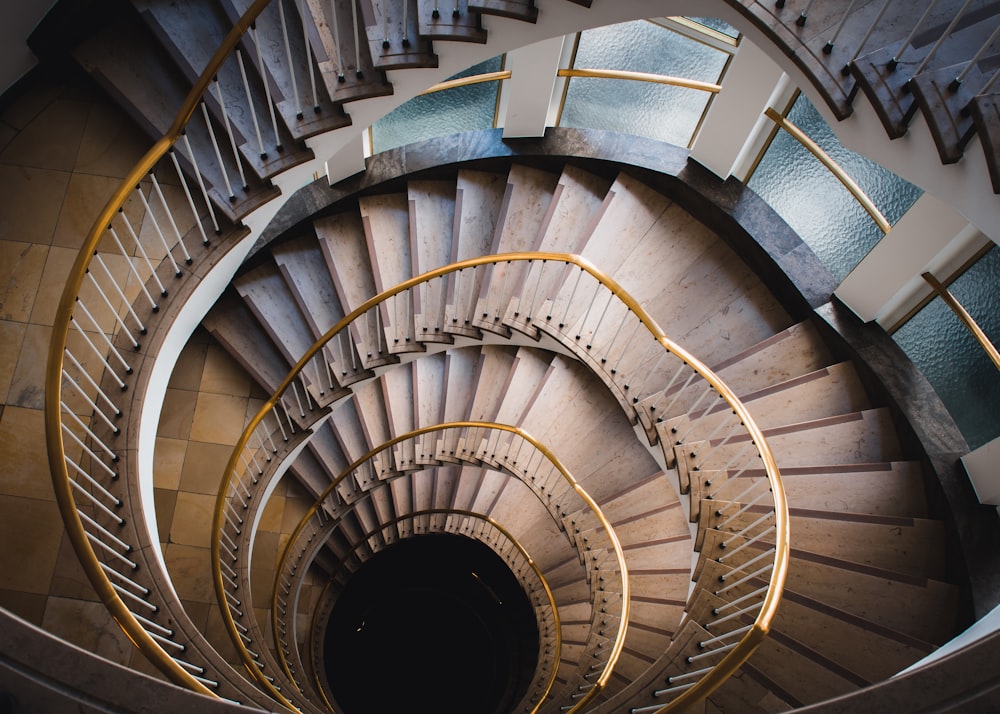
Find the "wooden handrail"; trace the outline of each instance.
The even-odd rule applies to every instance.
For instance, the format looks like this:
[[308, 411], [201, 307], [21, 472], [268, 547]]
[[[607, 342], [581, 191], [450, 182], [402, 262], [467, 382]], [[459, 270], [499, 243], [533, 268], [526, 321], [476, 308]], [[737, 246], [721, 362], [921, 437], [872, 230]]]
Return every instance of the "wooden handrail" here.
[[996, 368], [1000, 370], [1000, 352], [987, 336], [980, 326], [948, 289], [929, 272], [924, 272], [920, 275], [955, 314], [980, 345]]

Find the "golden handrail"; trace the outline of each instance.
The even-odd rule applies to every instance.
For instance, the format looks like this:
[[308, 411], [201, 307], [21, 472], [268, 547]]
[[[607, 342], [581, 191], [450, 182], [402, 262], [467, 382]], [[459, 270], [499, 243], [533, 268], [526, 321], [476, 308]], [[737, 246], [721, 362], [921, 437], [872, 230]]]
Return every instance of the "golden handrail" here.
[[987, 336], [980, 326], [948, 289], [929, 272], [924, 272], [920, 275], [953, 312], [966, 327], [996, 367], [1000, 370], [1000, 352]]
[[512, 75], [511, 70], [501, 70], [498, 71], [447, 80], [433, 85], [427, 89], [420, 93], [420, 95], [427, 95], [460, 87], [469, 86], [476, 84], [510, 79]]
[[776, 614], [787, 574], [789, 554], [789, 526], [787, 502], [776, 462], [759, 426], [734, 392], [702, 362], [668, 338], [649, 313], [612, 278], [583, 257], [571, 254], [550, 252], [516, 252], [472, 258], [435, 269], [411, 278], [370, 298], [341, 319], [310, 347], [248, 423], [233, 449], [218, 495], [213, 523], [212, 558], [217, 597], [224, 614], [224, 621], [234, 642], [239, 639], [225, 599], [220, 560], [223, 511], [230, 482], [251, 436], [305, 367], [323, 348], [326, 344], [369, 310], [390, 298], [415, 286], [455, 272], [484, 265], [521, 261], [560, 262], [575, 265], [597, 280], [629, 309], [663, 348], [691, 367], [726, 401], [745, 427], [762, 460], [773, 496], [775, 513], [775, 557], [767, 593], [755, 620], [736, 646], [704, 677], [661, 710], [666, 711], [686, 706], [707, 696], [747, 660], [766, 635]]
[[791, 121], [769, 106], [764, 112], [766, 116], [795, 139], [826, 167], [831, 173], [852, 195], [875, 222], [882, 233], [887, 233], [892, 227], [870, 198], [839, 164], [834, 161], [822, 148]]
[[166, 134], [153, 145], [125, 177], [99, 214], [83, 243], [65, 283], [53, 324], [45, 378], [45, 424], [47, 456], [58, 506], [70, 540], [85, 573], [113, 618], [137, 648], [174, 683], [213, 697], [217, 695], [177, 664], [138, 622], [118, 595], [104, 571], [88, 539], [77, 510], [65, 461], [61, 411], [63, 362], [70, 322], [76, 300], [103, 232], [135, 186], [152, 170], [181, 134], [214, 76], [250, 26], [271, 0], [255, 0], [229, 32], [188, 95]]
[[[306, 512], [289, 538], [276, 570], [272, 617], [276, 614], [279, 581], [292, 548], [310, 520], [338, 485], [363, 464], [396, 444], [416, 438], [425, 434], [453, 429], [474, 428], [502, 431], [517, 435], [529, 443], [550, 462], [590, 509], [594, 512], [612, 544], [622, 579], [622, 598], [623, 606], [618, 634], [604, 671], [590, 694], [569, 711], [576, 712], [603, 687], [611, 676], [624, 645], [630, 607], [630, 584], [628, 580], [628, 570], [621, 544], [612, 525], [596, 502], [580, 485], [550, 449], [519, 427], [484, 421], [454, 421], [416, 429], [396, 437], [371, 450], [351, 464], [336, 477], [320, 494], [314, 503]], [[281, 648], [277, 648], [283, 665], [287, 667]]]
[[713, 83], [666, 75], [634, 71], [578, 68], [564, 68], [557, 71], [557, 77], [571, 78], [575, 77], [586, 78], [615, 79], [668, 85], [715, 93], [721, 92], [721, 85]]
[[[464, 509], [445, 509], [437, 508], [417, 511], [402, 516], [398, 516], [380, 525], [378, 529], [363, 535], [363, 539], [370, 538], [387, 526], [416, 516], [443, 514], [464, 516], [485, 521], [497, 530], [512, 544], [532, 570], [541, 584], [553, 616], [555, 639], [555, 652], [552, 660], [557, 663], [561, 656], [562, 639], [560, 617], [554, 595], [548, 582], [540, 568], [520, 542], [505, 528], [491, 516]], [[553, 666], [543, 691], [539, 697], [539, 702], [532, 710], [531, 714], [536, 713], [548, 695], [555, 681], [558, 667]], [[277, 598], [278, 590], [277, 577], [272, 605], [272, 624], [275, 633], [279, 632], [277, 616], [278, 606]], [[289, 539], [281, 558], [276, 572], [280, 573], [294, 541], [294, 536]], [[322, 698], [330, 710], [334, 711], [323, 690], [322, 683], [316, 682]], [[278, 647], [278, 651], [284, 666], [285, 661], [282, 648]], [[304, 516], [300, 526], [304, 523], [308, 516]], [[291, 673], [286, 669], [286, 673], [291, 677]]]

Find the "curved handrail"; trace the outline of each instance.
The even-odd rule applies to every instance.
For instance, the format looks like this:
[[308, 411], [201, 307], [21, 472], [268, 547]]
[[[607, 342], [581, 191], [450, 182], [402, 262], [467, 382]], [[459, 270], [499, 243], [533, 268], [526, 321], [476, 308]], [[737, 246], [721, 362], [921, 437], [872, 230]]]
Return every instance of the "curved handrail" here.
[[73, 489], [77, 485], [67, 469], [67, 454], [63, 438], [63, 393], [64, 361], [71, 321], [98, 245], [116, 213], [121, 211], [130, 193], [167, 153], [180, 136], [217, 71], [270, 0], [254, 0], [248, 10], [236, 23], [213, 55], [202, 75], [192, 88], [169, 129], [128, 173], [99, 214], [84, 241], [66, 281], [53, 323], [45, 380], [45, 425], [47, 452], [57, 503], [70, 540], [85, 573], [114, 619], [129, 638], [157, 668], [175, 683], [212, 696], [217, 695], [177, 662], [135, 617], [102, 567], [79, 513]]
[[[456, 421], [421, 428], [398, 436], [380, 445], [355, 461], [330, 482], [303, 516], [292, 533], [278, 562], [272, 604], [272, 618], [276, 618], [281, 578], [289, 564], [289, 560], [298, 543], [300, 537], [336, 487], [362, 466], [392, 447], [427, 434], [452, 430], [481, 429], [488, 431], [506, 432], [518, 436], [533, 447], [556, 469], [561, 477], [596, 516], [611, 543], [622, 582], [622, 610], [615, 642], [602, 673], [588, 697], [580, 701], [571, 711], [577, 711], [606, 685], [620, 656], [627, 632], [630, 603], [630, 588], [627, 565], [620, 541], [612, 525], [598, 505], [550, 449], [519, 427], [484, 421]], [[292, 677], [282, 650], [279, 646], [278, 653], [285, 671]], [[497, 461], [508, 462], [507, 453]], [[515, 456], [510, 468], [517, 462]], [[520, 477], [519, 473], [511, 471], [516, 476]]]
[[557, 76], [564, 78], [587, 78], [610, 79], [641, 82], [655, 84], [662, 84], [712, 93], [717, 93], [721, 91], [721, 85], [714, 83], [680, 77], [644, 72], [587, 68], [565, 68], [557, 70]]
[[[561, 621], [554, 594], [548, 581], [541, 569], [521, 542], [508, 530], [490, 516], [469, 510], [436, 508], [416, 511], [394, 518], [379, 525], [377, 530], [362, 534], [362, 540], [369, 539], [388, 526], [397, 524], [408, 519], [439, 514], [454, 515], [483, 521], [496, 530], [511, 543], [539, 581], [551, 612], [554, 631], [554, 653], [552, 657], [553, 663], [560, 660], [562, 648]], [[532, 714], [538, 711], [554, 685], [558, 668], [552, 667], [536, 706], [531, 710]], [[277, 585], [276, 581], [275, 594], [272, 606], [272, 621], [274, 628], [278, 627], [277, 611], [278, 613]], [[321, 682], [316, 680], [315, 684], [330, 711], [335, 711], [326, 697]], [[282, 559], [288, 554], [288, 545]], [[332, 585], [332, 579], [323, 593]], [[289, 545], [294, 541], [290, 540]]]
[[[787, 504], [776, 463], [760, 428], [735, 393], [716, 376], [706, 365], [668, 338], [645, 309], [613, 279], [583, 257], [563, 253], [536, 252], [503, 254], [473, 258], [436, 269], [409, 279], [365, 301], [343, 318], [309, 348], [248, 424], [233, 450], [219, 493], [213, 525], [213, 565], [217, 596], [221, 607], [228, 613], [219, 565], [226, 498], [233, 486], [232, 479], [240, 479], [239, 466], [245, 449], [251, 454], [243, 463], [253, 460], [250, 440], [270, 412], [276, 411], [286, 393], [294, 393], [298, 400], [299, 388], [308, 396], [308, 384], [303, 375], [306, 368], [319, 356], [312, 373], [320, 374], [331, 366], [322, 350], [341, 334], [351, 335], [347, 329], [364, 316], [366, 326], [374, 321], [376, 335], [380, 335], [380, 308], [392, 298], [411, 289], [453, 275], [457, 276], [452, 287], [456, 294], [466, 287], [459, 282], [462, 271], [490, 265], [494, 271], [514, 263], [531, 263], [574, 267], [580, 270], [562, 321], [552, 320], [551, 310], [544, 320], [536, 320], [537, 329], [563, 330], [569, 322], [570, 308], [584, 274], [611, 295], [598, 323], [599, 329], [612, 301], [617, 300], [638, 322], [625, 345], [625, 352], [631, 346], [636, 330], [641, 326], [651, 335], [662, 354], [669, 354], [691, 373], [683, 388], [697, 375], [726, 402], [762, 459], [774, 502], [775, 547], [767, 593], [753, 622], [746, 630], [737, 645], [727, 648], [727, 654], [711, 671], [664, 708], [680, 707], [705, 696], [738, 668], [761, 642], [775, 616], [786, 576], [789, 556]], [[504, 303], [506, 284], [505, 279], [495, 314], [491, 319], [492, 291], [480, 285], [486, 310], [482, 315], [482, 326], [503, 323], [508, 305]], [[565, 338], [595, 370], [602, 369], [604, 378], [622, 380], [612, 365], [599, 366], [607, 359], [597, 359], [580, 345], [581, 333], [574, 336]], [[543, 280], [540, 270], [535, 288], [528, 288], [528, 278], [521, 284], [521, 301], [533, 291], [537, 295], [517, 307], [516, 316], [524, 309], [531, 314], [521, 317], [522, 325], [530, 321], [535, 311], [535, 301]], [[595, 297], [583, 315], [573, 315], [580, 333], [592, 322], [591, 310]], [[450, 321], [476, 325], [476, 320], [461, 317], [456, 313]], [[260, 444], [271, 435], [265, 426], [265, 433], [257, 435]], [[225, 621], [232, 637], [236, 637], [230, 618]], [[623, 331], [620, 323], [613, 330], [616, 340]], [[640, 402], [639, 390], [633, 389], [633, 402]], [[512, 294], [507, 297], [512, 304], [518, 297]], [[629, 384], [619, 385], [622, 390], [631, 389]], [[678, 370], [668, 387], [668, 391], [677, 378]], [[440, 283], [443, 296], [445, 289], [443, 279]], [[382, 341], [376, 346], [382, 351]], [[472, 289], [476, 290], [475, 275]], [[373, 309], [374, 316], [366, 318]]]

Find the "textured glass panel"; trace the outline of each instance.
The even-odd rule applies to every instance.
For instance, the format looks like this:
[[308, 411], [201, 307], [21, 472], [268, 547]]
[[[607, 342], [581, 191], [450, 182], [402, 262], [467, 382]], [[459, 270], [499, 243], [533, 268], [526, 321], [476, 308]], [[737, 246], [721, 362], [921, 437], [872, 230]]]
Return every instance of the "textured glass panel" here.
[[[499, 82], [493, 81], [461, 87], [415, 97], [377, 121], [372, 127], [373, 152], [377, 153], [416, 141], [471, 130], [493, 128]], [[456, 74], [453, 78], [489, 73], [502, 69], [502, 57], [496, 57]]]
[[689, 20], [693, 21], [715, 30], [730, 37], [735, 38], [739, 37], [739, 31], [724, 21], [718, 18], [702, 17], [684, 16]]
[[[935, 298], [892, 336], [929, 380], [952, 415], [973, 450], [1000, 435], [1000, 373], [965, 327], [940, 298]], [[995, 247], [948, 288], [996, 345], [1000, 339], [1000, 248]]]
[[[829, 171], [788, 133], [779, 131], [748, 184], [778, 212], [812, 249], [836, 278], [841, 281], [882, 237], [881, 231], [856, 200]], [[788, 118], [815, 141], [860, 185], [891, 224], [896, 222], [921, 194], [920, 190], [877, 164], [844, 148], [816, 110], [804, 96], [799, 96]]]
[[[612, 130], [639, 135], [686, 146], [690, 141], [710, 97], [706, 92], [670, 86], [608, 79], [572, 78], [569, 83], [561, 120], [561, 126]], [[727, 59], [726, 54], [647, 21], [636, 21], [581, 32], [574, 67], [585, 69], [611, 69], [655, 73], [714, 83], [718, 81]]]

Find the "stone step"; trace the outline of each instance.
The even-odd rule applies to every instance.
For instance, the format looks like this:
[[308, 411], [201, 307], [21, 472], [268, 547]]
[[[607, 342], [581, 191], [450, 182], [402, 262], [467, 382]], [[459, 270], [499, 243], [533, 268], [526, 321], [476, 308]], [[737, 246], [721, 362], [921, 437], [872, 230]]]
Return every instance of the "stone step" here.
[[[288, 362], [288, 372], [310, 348], [315, 340], [309, 326], [282, 274], [274, 263], [269, 261], [239, 275], [231, 283]], [[317, 380], [318, 375], [308, 375], [311, 383]]]
[[483, 29], [479, 13], [469, 11], [467, 0], [460, 0], [442, 5], [438, 0], [417, 0], [417, 7], [419, 22], [419, 34], [431, 40], [443, 40], [485, 43], [487, 39], [487, 32]]
[[419, 36], [419, 23], [417, 5], [417, 0], [403, 0], [395, 3], [378, 3], [362, 4], [361, 8], [370, 54], [375, 68], [382, 71], [420, 67], [437, 67], [437, 57], [433, 52], [429, 39]]
[[227, 351], [268, 394], [273, 394], [289, 370], [286, 359], [245, 303], [234, 291], [226, 291], [201, 322]]
[[534, 5], [533, 0], [470, 0], [469, 5], [469, 10], [483, 14], [501, 16], [534, 23], [538, 15], [538, 10]]
[[[117, 103], [151, 139], [158, 140], [167, 133], [190, 88], [190, 84], [159, 45], [148, 29], [139, 22], [124, 19], [75, 48], [73, 52], [74, 57], [114, 99]], [[236, 221], [278, 195], [279, 190], [249, 171], [243, 186], [231, 151], [220, 151], [221, 165], [214, 151], [204, 118], [198, 110], [186, 128], [185, 138], [176, 144], [176, 156], [187, 174], [192, 187], [196, 184], [189, 144], [214, 206], [230, 221]], [[225, 139], [224, 127], [212, 123], [220, 143]], [[233, 191], [227, 189], [226, 176]]]
[[[295, 139], [283, 121], [272, 123], [264, 85], [254, 66], [255, 52], [243, 58], [243, 72], [236, 56], [224, 63], [216, 74], [204, 99], [217, 122], [231, 126], [245, 168], [265, 180], [313, 158], [313, 153]], [[231, 21], [218, 3], [208, 4], [191, 0], [164, 2], [160, 0], [132, 0], [144, 20], [191, 86], [195, 84], [232, 26]], [[346, 125], [346, 117], [340, 121], [339, 126]]]
[[[313, 83], [309, 81], [311, 65], [315, 77], [323, 69], [322, 54], [311, 45], [307, 56], [305, 28], [312, 22], [309, 16], [305, 25], [296, 10], [305, 8], [307, 4], [298, 5], [295, 10], [271, 2], [258, 16], [254, 28], [242, 41], [246, 61], [253, 63], [258, 75], [268, 81], [275, 109], [294, 139], [300, 141], [350, 124], [350, 118], [345, 114], [341, 105], [342, 96], [333, 101], [325, 83], [319, 81], [313, 91]], [[232, 26], [249, 7], [251, 0], [218, 0]], [[311, 40], [322, 42], [319, 38], [325, 33], [311, 32]], [[282, 32], [282, 12], [284, 16], [285, 33]], [[284, 45], [286, 35], [288, 39], [287, 53]], [[263, 63], [258, 62], [258, 51]]]
[[[946, 572], [943, 522], [926, 519], [870, 516], [858, 514], [797, 510], [790, 510], [790, 526], [796, 549], [912, 577], [943, 579]], [[735, 535], [766, 512], [763, 507], [755, 507], [727, 521], [740, 507], [731, 502], [703, 501], [696, 545], [700, 550], [707, 533], [716, 528]], [[774, 544], [774, 534], [772, 529], [758, 542]], [[762, 525], [753, 530], [753, 536], [762, 531]]]

